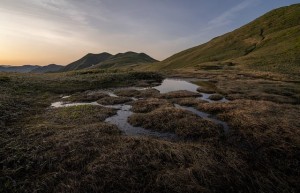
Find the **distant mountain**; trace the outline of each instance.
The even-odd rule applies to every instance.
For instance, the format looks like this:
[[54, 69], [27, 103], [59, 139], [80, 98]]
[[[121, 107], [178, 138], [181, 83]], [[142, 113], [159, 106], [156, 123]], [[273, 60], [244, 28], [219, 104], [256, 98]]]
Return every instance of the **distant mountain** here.
[[29, 72], [36, 73], [45, 73], [52, 72], [56, 72], [62, 69], [64, 66], [59, 65], [55, 64], [50, 64], [46, 66], [41, 66], [37, 68], [36, 68]]
[[59, 71], [65, 71], [78, 70], [88, 68], [115, 68], [136, 64], [143, 64], [157, 62], [157, 60], [156, 60], [144, 53], [127, 52], [125, 53], [121, 53], [114, 55], [108, 54], [110, 53], [92, 54], [88, 54], [82, 58], [66, 66]]
[[243, 68], [266, 71], [270, 71], [282, 73], [300, 73], [300, 4], [296, 4], [290, 6], [284, 7], [271, 11], [246, 25], [227, 34], [217, 37], [206, 43], [186, 50], [176, 54], [159, 63], [150, 66], [148, 67], [156, 70], [165, 69], [178, 69], [188, 67], [193, 67], [197, 69], [208, 70], [210, 69], [215, 70], [222, 69], [229, 66], [238, 66], [238, 68]]
[[156, 60], [144, 53], [127, 52], [125, 53], [120, 53], [113, 56], [112, 56], [106, 60], [99, 63], [91, 67], [92, 68], [116, 68], [120, 67], [125, 66], [136, 64], [143, 64], [157, 62], [157, 60]]
[[35, 69], [40, 67], [36, 65], [31, 65], [15, 66], [10, 66], [4, 65], [6, 66], [0, 66], [0, 71], [3, 72], [16, 72], [25, 73], [30, 72]]
[[108, 58], [112, 56], [111, 54], [104, 52], [105, 53], [95, 54], [90, 53], [86, 55], [80, 59], [67, 65], [63, 68], [62, 67], [61, 71], [67, 71], [78, 70], [90, 67], [108, 59]]

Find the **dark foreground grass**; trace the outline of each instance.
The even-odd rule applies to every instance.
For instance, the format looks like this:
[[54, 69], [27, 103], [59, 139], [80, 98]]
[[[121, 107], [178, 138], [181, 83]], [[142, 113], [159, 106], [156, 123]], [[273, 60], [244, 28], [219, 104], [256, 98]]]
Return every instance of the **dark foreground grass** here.
[[[208, 144], [174, 143], [148, 138], [138, 138], [123, 136], [115, 126], [100, 122], [105, 118], [92, 119], [87, 123], [81, 120], [75, 124], [69, 118], [65, 119], [64, 114], [75, 111], [79, 113], [84, 108], [81, 119], [86, 120], [97, 111], [99, 107], [72, 107], [56, 109], [49, 109], [46, 114], [38, 115], [23, 123], [23, 132], [13, 138], [7, 139], [1, 149], [1, 162], [2, 170], [0, 180], [0, 188], [1, 192], [93, 192], [204, 192], [216, 192], [232, 188], [236, 190], [243, 190], [247, 188], [244, 183], [248, 177], [243, 174], [246, 166], [237, 153], [229, 149], [225, 151], [216, 151], [215, 147]], [[234, 183], [240, 179], [243, 183]], [[60, 121], [56, 121], [58, 117], [62, 117]], [[220, 163], [219, 156], [224, 160]], [[105, 111], [111, 110], [101, 108]], [[235, 158], [234, 162], [231, 157]]]
[[291, 189], [299, 187], [298, 181], [300, 180], [299, 176], [300, 172], [299, 163], [300, 141], [300, 122], [299, 118], [300, 110], [300, 106], [278, 104], [266, 101], [239, 100], [227, 103], [205, 104], [198, 104], [198, 109], [214, 113], [219, 115], [219, 117], [225, 120], [229, 123], [231, 129], [228, 138], [228, 143], [248, 153], [247, 158], [257, 170], [268, 172], [272, 172], [273, 177], [278, 183], [277, 187], [282, 187], [288, 184]]

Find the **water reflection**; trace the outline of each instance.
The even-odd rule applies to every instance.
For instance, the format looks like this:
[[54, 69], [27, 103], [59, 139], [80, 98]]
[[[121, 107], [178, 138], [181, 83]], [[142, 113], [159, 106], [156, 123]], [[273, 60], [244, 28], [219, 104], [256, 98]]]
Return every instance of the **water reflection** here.
[[193, 92], [197, 92], [197, 88], [200, 87], [196, 85], [189, 82], [183, 80], [173, 79], [165, 79], [160, 86], [154, 87], [152, 87], [160, 91], [160, 93], [166, 93], [174, 91], [183, 90], [185, 90]]

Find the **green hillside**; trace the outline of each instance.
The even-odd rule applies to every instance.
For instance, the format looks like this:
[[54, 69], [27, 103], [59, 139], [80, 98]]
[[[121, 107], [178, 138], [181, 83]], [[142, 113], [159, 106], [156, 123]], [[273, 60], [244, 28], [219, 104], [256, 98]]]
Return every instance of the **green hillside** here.
[[231, 32], [215, 38], [206, 43], [189, 49], [176, 54], [159, 63], [151, 66], [150, 69], [172, 69], [188, 67], [195, 67], [196, 69], [211, 70], [223, 69], [226, 66], [236, 66], [242, 68], [283, 73], [300, 73], [300, 4], [293, 5], [273, 10], [244, 26]]
[[125, 53], [120, 53], [113, 56], [104, 61], [103, 61], [96, 65], [91, 67], [92, 68], [114, 68], [126, 66], [130, 65], [141, 64], [157, 62], [157, 60], [156, 60], [144, 53], [127, 52]]
[[92, 54], [90, 53], [86, 55], [80, 59], [76, 61], [71, 63], [64, 67], [61, 71], [67, 71], [78, 70], [90, 67], [103, 61], [108, 59], [108, 58], [112, 56], [111, 54], [104, 52], [105, 53], [96, 54]]

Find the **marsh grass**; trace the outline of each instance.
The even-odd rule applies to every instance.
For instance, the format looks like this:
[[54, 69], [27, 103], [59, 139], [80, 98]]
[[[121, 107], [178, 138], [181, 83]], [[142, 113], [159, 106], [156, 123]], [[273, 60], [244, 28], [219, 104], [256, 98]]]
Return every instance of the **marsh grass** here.
[[96, 102], [103, 105], [111, 105], [122, 104], [132, 101], [132, 98], [128, 97], [105, 97], [101, 99]]
[[162, 107], [147, 113], [132, 114], [129, 118], [128, 122], [135, 126], [140, 126], [147, 129], [160, 131], [167, 132], [174, 132], [179, 136], [187, 139], [192, 138], [194, 139], [203, 138], [203, 139], [208, 138], [215, 137], [219, 135], [221, 130], [219, 126], [208, 120], [199, 117], [187, 111], [175, 108], [176, 107]]
[[52, 109], [44, 115], [46, 116], [53, 121], [53, 123], [65, 124], [69, 123], [76, 124], [86, 124], [94, 122], [101, 122], [105, 120], [107, 118], [115, 114], [116, 114], [116, 110], [114, 109], [91, 105], [81, 105], [77, 106], [65, 107]]
[[209, 103], [206, 101], [202, 100], [198, 98], [189, 97], [187, 98], [179, 98], [171, 99], [172, 103], [178, 104], [184, 106], [196, 106], [201, 103]]
[[123, 89], [117, 90], [114, 92], [117, 96], [130, 97], [141, 98], [158, 97], [160, 96], [160, 92], [157, 90], [152, 88], [149, 88], [141, 90], [131, 89]]
[[[199, 192], [263, 192], [298, 192], [299, 188], [299, 120], [300, 108], [296, 100], [299, 95], [298, 82], [286, 77], [263, 73], [215, 73], [217, 72], [186, 74], [192, 77], [205, 77], [213, 80], [222, 95], [239, 95], [236, 100], [225, 103], [204, 103], [194, 97], [172, 98], [161, 99], [157, 90], [145, 91], [145, 98], [151, 97], [155, 99], [145, 99], [144, 103], [136, 104], [137, 110], [145, 113], [135, 113], [129, 120], [158, 131], [165, 130], [170, 131], [190, 140], [167, 141], [148, 137], [132, 137], [123, 135], [116, 126], [102, 122], [105, 118], [116, 113], [116, 110], [96, 106], [90, 107], [70, 107], [58, 109], [49, 108], [51, 102], [59, 100], [61, 95], [72, 94], [83, 91], [110, 87], [133, 86], [140, 84], [151, 85], [159, 80], [156, 75], [139, 73], [130, 75], [120, 71], [115, 72], [102, 70], [43, 75], [0, 73], [0, 123], [1, 128], [0, 139], [0, 192], [72, 192], [76, 193], [93, 192], [184, 192], [188, 193]], [[163, 107], [174, 102], [181, 104], [189, 104], [199, 110], [209, 112], [229, 124], [230, 128], [228, 135], [223, 135], [218, 127], [188, 112], [172, 107]], [[258, 100], [245, 100], [249, 94], [255, 93]], [[282, 90], [282, 99], [290, 100], [278, 105], [278, 97]], [[152, 111], [143, 109], [143, 104], [147, 105], [154, 106]], [[265, 94], [269, 94], [267, 98], [261, 100]], [[132, 101], [133, 105], [138, 101]]]
[[159, 108], [173, 107], [174, 105], [167, 100], [163, 99], [151, 98], [147, 98], [149, 99], [144, 99], [132, 102], [131, 105], [132, 105], [132, 109], [131, 110], [136, 113], [147, 113]]
[[223, 96], [219, 94], [212, 94], [214, 95], [210, 95], [209, 98], [211, 100], [218, 101], [224, 98], [223, 97]]
[[133, 89], [120, 89], [122, 90], [118, 90], [114, 91], [114, 94], [118, 95], [116, 96], [129, 97], [135, 97], [139, 96], [140, 92], [139, 90]]
[[197, 93], [189, 91], [183, 90], [179, 90], [181, 91], [174, 91], [163, 94], [161, 94], [161, 98], [167, 99], [178, 98], [196, 97], [200, 97], [203, 96], [199, 93]]
[[247, 159], [251, 159], [252, 164], [259, 169], [263, 169], [258, 166], [262, 164], [269, 170], [273, 170], [274, 174], [274, 178], [278, 178], [280, 184], [285, 183], [281, 180], [283, 176], [289, 175], [285, 182], [296, 188], [295, 180], [299, 179], [298, 175], [300, 171], [298, 166], [297, 155], [299, 151], [300, 137], [300, 131], [299, 133], [300, 123], [298, 117], [300, 110], [299, 106], [278, 104], [266, 101], [242, 100], [237, 100], [229, 103], [199, 104], [197, 108], [204, 111], [215, 113], [221, 118], [227, 121], [231, 129], [228, 138], [228, 143], [242, 149], [245, 153], [248, 152]]

